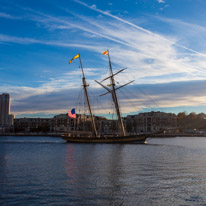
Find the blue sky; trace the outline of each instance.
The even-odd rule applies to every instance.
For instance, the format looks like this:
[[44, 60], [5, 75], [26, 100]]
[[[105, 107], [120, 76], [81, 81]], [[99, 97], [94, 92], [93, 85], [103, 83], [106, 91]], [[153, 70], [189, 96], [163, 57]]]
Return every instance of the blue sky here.
[[11, 112], [18, 117], [31, 116], [50, 116], [60, 113], [65, 113], [70, 109], [77, 106], [81, 82], [81, 73], [78, 59], [74, 60], [69, 66], [68, 61], [79, 52], [82, 56], [82, 61], [90, 88], [92, 101], [98, 105], [94, 107], [96, 114], [109, 114], [112, 105], [106, 103], [108, 96], [97, 100], [95, 96], [104, 92], [94, 81], [104, 79], [108, 73], [108, 61], [107, 56], [103, 56], [101, 52], [109, 48], [114, 71], [127, 67], [128, 68], [117, 77], [117, 81], [120, 85], [132, 80], [136, 81], [117, 93], [121, 99], [121, 110], [124, 115], [145, 111], [160, 111], [177, 113], [182, 111], [191, 112], [206, 112], [206, 0], [144, 0], [100, 1], [88, 0], [84, 1], [76, 0], [40, 0], [33, 1], [15, 0], [0, 0], [0, 93], [11, 93]]

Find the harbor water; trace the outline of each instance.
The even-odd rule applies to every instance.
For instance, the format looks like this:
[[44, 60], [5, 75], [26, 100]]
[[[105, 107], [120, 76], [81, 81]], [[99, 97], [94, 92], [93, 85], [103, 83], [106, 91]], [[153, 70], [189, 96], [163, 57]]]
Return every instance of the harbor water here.
[[31, 137], [0, 137], [0, 205], [93, 205], [186, 205], [206, 205], [206, 138], [202, 137], [192, 137], [160, 138], [148, 139], [146, 144], [142, 145], [138, 144], [79, 144], [65, 143], [62, 139], [54, 137]]

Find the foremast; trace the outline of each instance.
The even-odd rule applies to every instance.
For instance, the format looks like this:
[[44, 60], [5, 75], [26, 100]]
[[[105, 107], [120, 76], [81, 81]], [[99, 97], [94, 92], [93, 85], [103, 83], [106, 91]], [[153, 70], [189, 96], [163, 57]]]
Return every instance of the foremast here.
[[80, 55], [79, 53], [80, 67], [81, 65], [82, 75], [83, 75], [82, 79], [84, 90], [85, 95], [89, 111], [91, 119], [92, 126], [93, 132], [96, 138], [98, 136], [95, 123], [93, 113], [92, 115], [91, 105], [90, 107], [90, 102], [88, 94], [87, 87], [90, 86], [86, 83], [86, 79], [85, 77], [83, 68]]

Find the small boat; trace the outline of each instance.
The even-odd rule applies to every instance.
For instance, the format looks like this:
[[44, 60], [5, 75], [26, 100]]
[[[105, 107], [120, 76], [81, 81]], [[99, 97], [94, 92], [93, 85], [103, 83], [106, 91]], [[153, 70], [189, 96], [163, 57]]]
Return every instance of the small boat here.
[[[69, 61], [70, 64], [74, 59], [79, 58], [81, 70], [82, 72], [82, 80], [84, 91], [84, 93], [87, 104], [89, 111], [91, 122], [92, 127], [92, 131], [88, 133], [89, 132], [67, 132], [69, 133], [63, 135], [62, 138], [68, 142], [79, 143], [128, 143], [132, 142], [139, 143], [145, 143], [146, 139], [148, 136], [148, 134], [139, 134], [131, 135], [127, 134], [125, 129], [121, 115], [118, 99], [116, 94], [116, 90], [117, 90], [133, 82], [134, 81], [131, 81], [121, 86], [117, 87], [115, 83], [114, 76], [121, 72], [125, 70], [126, 69], [121, 69], [121, 70], [115, 73], [113, 73], [112, 66], [109, 53], [109, 49], [101, 54], [107, 55], [108, 56], [110, 72], [110, 76], [104, 79], [100, 82], [99, 83], [96, 79], [95, 81], [104, 88], [107, 92], [99, 96], [107, 95], [105, 94], [110, 94], [114, 103], [116, 112], [118, 119], [119, 128], [120, 128], [119, 134], [111, 135], [102, 135], [98, 134], [95, 123], [94, 117], [91, 109], [90, 102], [87, 89], [88, 85], [85, 76], [80, 56], [80, 54], [78, 54]], [[101, 83], [106, 80], [109, 79], [110, 83], [109, 87], [106, 86]]]

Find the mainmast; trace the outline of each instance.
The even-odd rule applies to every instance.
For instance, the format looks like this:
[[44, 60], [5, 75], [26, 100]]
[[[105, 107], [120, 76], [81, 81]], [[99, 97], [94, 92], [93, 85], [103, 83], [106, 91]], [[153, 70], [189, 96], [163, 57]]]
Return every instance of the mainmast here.
[[110, 76], [106, 78], [101, 81], [102, 82], [108, 79], [110, 79], [110, 81], [112, 89], [109, 89], [109, 88], [105, 86], [101, 83], [95, 80], [96, 82], [108, 91], [108, 92], [105, 93], [99, 96], [102, 96], [106, 94], [111, 93], [112, 97], [115, 107], [118, 118], [119, 123], [122, 135], [125, 136], [126, 136], [126, 134], [123, 122], [121, 115], [118, 101], [116, 93], [116, 89], [117, 90], [133, 82], [134, 81], [131, 81], [117, 88], [116, 87], [115, 83], [114, 76], [123, 71], [127, 68], [123, 69], [122, 69], [114, 74], [112, 68], [109, 52], [108, 50], [106, 51], [101, 54], [108, 55], [110, 71]]
[[112, 96], [115, 107], [118, 118], [119, 123], [121, 130], [123, 136], [126, 136], [125, 130], [123, 122], [121, 115], [118, 101], [116, 93], [115, 84], [115, 82], [113, 72], [110, 58], [109, 51], [108, 49], [109, 68], [110, 66], [110, 78], [112, 90], [111, 95], [112, 93]]
[[81, 68], [83, 77], [82, 78], [83, 85], [86, 99], [89, 110], [90, 115], [91, 119], [92, 127], [95, 137], [97, 137], [97, 132], [94, 120], [94, 116], [93, 116], [91, 108], [89, 99], [87, 90], [87, 86], [90, 86], [86, 84], [86, 79], [85, 77], [83, 68], [80, 56], [80, 53], [79, 55], [80, 64]]

